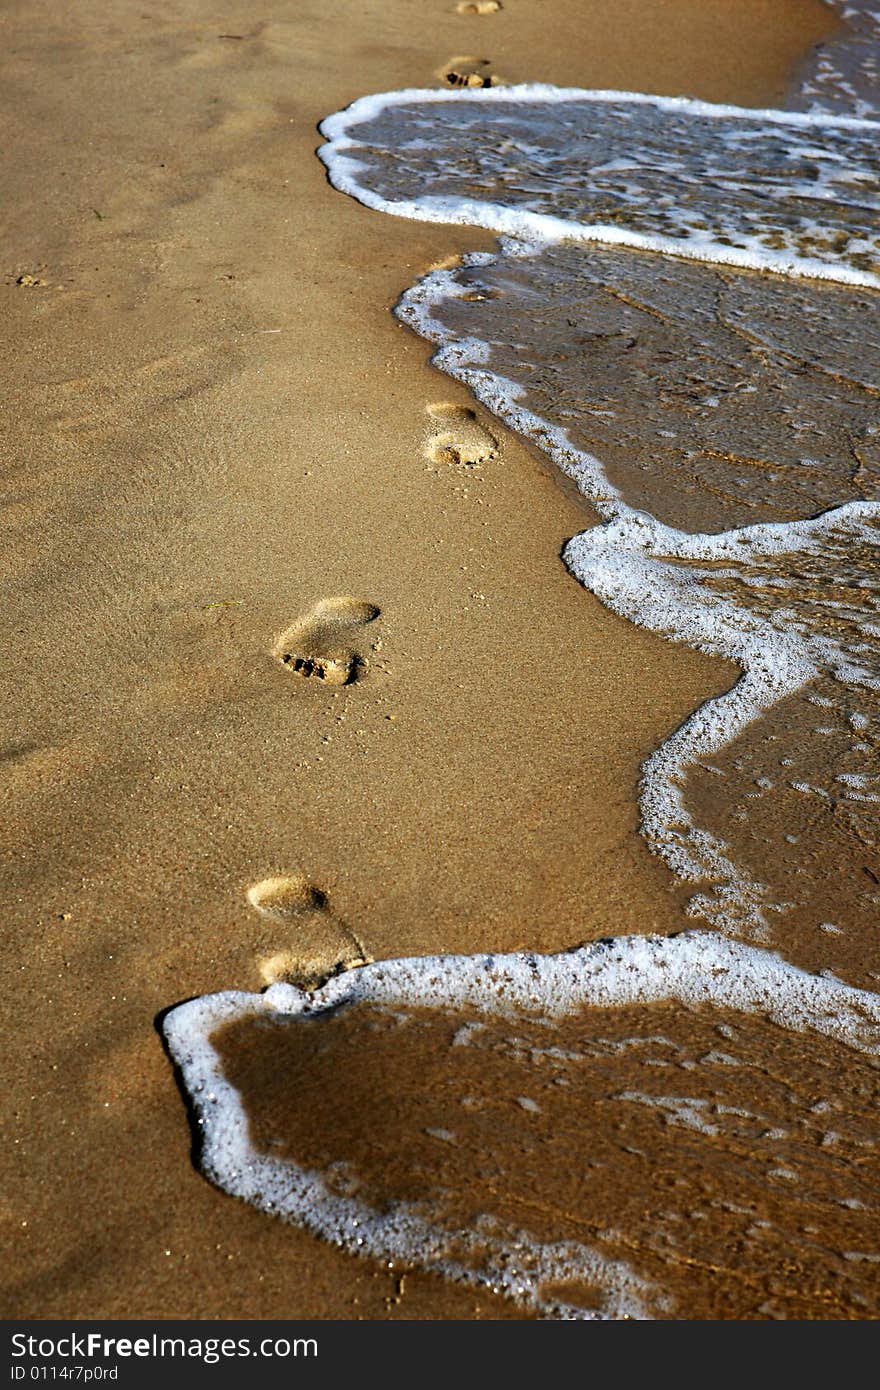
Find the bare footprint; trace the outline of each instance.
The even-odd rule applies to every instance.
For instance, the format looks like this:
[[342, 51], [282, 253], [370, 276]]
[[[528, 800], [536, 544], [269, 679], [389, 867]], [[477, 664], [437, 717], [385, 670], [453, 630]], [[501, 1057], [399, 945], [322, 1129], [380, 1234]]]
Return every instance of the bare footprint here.
[[380, 610], [375, 604], [348, 596], [320, 600], [307, 616], [284, 631], [274, 645], [273, 652], [277, 659], [293, 673], [303, 679], [339, 686], [352, 684], [363, 676], [367, 667], [367, 658], [357, 648], [356, 639], [360, 630], [379, 616]]
[[259, 967], [266, 984], [288, 982], [308, 990], [315, 989], [333, 976], [370, 960], [353, 931], [332, 912], [326, 894], [301, 873], [269, 877], [251, 886], [247, 893], [248, 901], [259, 913], [284, 925], [284, 941], [278, 950], [260, 960]]
[[451, 57], [435, 74], [441, 80], [452, 88], [479, 87], [484, 88], [501, 85], [501, 79], [491, 71], [491, 63], [489, 59], [465, 55]]
[[501, 0], [460, 0], [455, 7], [455, 13], [462, 14], [486, 15], [497, 12], [503, 8]]
[[475, 410], [450, 403], [437, 403], [427, 406], [427, 414], [439, 428], [428, 438], [425, 449], [425, 456], [435, 462], [449, 462], [474, 466], [497, 458], [499, 453], [498, 440], [479, 420]]

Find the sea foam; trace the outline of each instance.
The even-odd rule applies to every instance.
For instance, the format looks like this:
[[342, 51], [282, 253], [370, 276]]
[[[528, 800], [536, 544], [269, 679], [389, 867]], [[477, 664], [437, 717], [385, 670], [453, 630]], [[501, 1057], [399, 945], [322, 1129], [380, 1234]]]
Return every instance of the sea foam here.
[[[262, 1034], [271, 1059], [280, 1026], [313, 1028], [365, 1005], [399, 1018], [401, 1011], [435, 1010], [454, 1032], [453, 1052], [476, 1045], [482, 1020], [504, 1019], [509, 1030], [539, 1023], [538, 1040], [492, 1044], [531, 1052], [545, 1083], [548, 1063], [560, 1083], [577, 1086], [583, 1044], [571, 1052], [556, 1048], [554, 1026], [567, 1017], [577, 1020], [577, 1038], [596, 1034], [599, 1051], [624, 1053], [648, 1044], [657, 1058], [677, 1052], [672, 1040], [641, 1035], [614, 1045], [601, 1040], [611, 1011], [666, 1004], [706, 1013], [710, 1032], [714, 1009], [727, 1039], [735, 1038], [729, 1020], [756, 1018], [840, 1043], [868, 1057], [880, 1055], [880, 1000], [875, 996], [799, 970], [778, 957], [708, 933], [686, 933], [674, 938], [632, 937], [592, 945], [556, 956], [530, 954], [433, 957], [384, 961], [351, 970], [311, 994], [281, 983], [260, 994], [222, 993], [183, 1003], [165, 1017], [164, 1032], [196, 1111], [203, 1171], [221, 1188], [344, 1248], [399, 1267], [413, 1265], [503, 1296], [534, 1312], [555, 1317], [642, 1317], [670, 1310], [662, 1292], [649, 1277], [602, 1249], [601, 1242], [542, 1240], [491, 1215], [490, 1203], [467, 1230], [439, 1218], [440, 1195], [429, 1182], [420, 1200], [373, 1201], [359, 1188], [363, 1177], [346, 1165], [347, 1185], [339, 1186], [339, 1164], [309, 1167], [267, 1151], [256, 1142], [247, 1100], [229, 1081], [221, 1058], [223, 1030], [251, 1022], [277, 1031]], [[725, 1107], [625, 1090], [615, 1097], [619, 1103], [665, 1104], [686, 1117], [704, 1111], [703, 1130], [710, 1139], [725, 1123]], [[338, 1074], [339, 1085], [348, 1087], [346, 1106], [369, 1117], [380, 1098], [351, 1089], [356, 1083]], [[558, 1289], [599, 1288], [598, 1307], [560, 1299]], [[725, 1054], [706, 1053], [702, 1067], [739, 1067], [727, 1040]], [[516, 1099], [526, 1124], [543, 1108], [528, 1095]], [[590, 1226], [588, 1161], [582, 1191], [584, 1223]], [[434, 1139], [455, 1143], [453, 1130], [431, 1129]], [[283, 1069], [270, 1084], [283, 1090], [288, 1083]], [[686, 1062], [691, 1087], [695, 1086], [694, 1062]], [[441, 1191], [445, 1180], [441, 1164], [434, 1179]], [[399, 1047], [408, 1047], [405, 1027]], [[567, 1057], [576, 1065], [568, 1076]]]
[[320, 124], [327, 142], [319, 151], [334, 185], [373, 209], [412, 219], [475, 225], [522, 238], [549, 241], [565, 238], [677, 255], [715, 263], [878, 286], [876, 154], [880, 124], [869, 120], [821, 114], [763, 111], [633, 93], [581, 91], [535, 84], [451, 93], [412, 89], [363, 98]]

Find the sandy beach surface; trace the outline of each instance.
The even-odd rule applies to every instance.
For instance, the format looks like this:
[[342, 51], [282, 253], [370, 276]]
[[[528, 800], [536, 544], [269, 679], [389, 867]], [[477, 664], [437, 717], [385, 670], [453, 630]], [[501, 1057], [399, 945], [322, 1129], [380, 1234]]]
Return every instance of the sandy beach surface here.
[[[640, 763], [705, 697], [729, 686], [735, 668], [642, 631], [605, 609], [565, 571], [559, 550], [592, 516], [571, 486], [429, 364], [430, 349], [388, 311], [419, 273], [493, 240], [484, 232], [407, 222], [371, 212], [331, 190], [316, 155], [318, 120], [367, 92], [436, 85], [473, 68], [501, 79], [679, 94], [752, 105], [777, 103], [795, 66], [838, 22], [818, 0], [509, 0], [494, 14], [457, 13], [452, 0], [241, 5], [195, 1], [55, 5], [14, 1], [0, 15], [4, 136], [4, 676], [2, 696], [4, 1053], [2, 1194], [4, 1314], [21, 1317], [519, 1317], [513, 1305], [415, 1272], [406, 1277], [337, 1251], [214, 1190], [193, 1166], [187, 1114], [155, 1022], [175, 1002], [224, 988], [257, 989], [283, 971], [305, 980], [357, 959], [452, 951], [557, 950], [601, 936], [681, 930], [683, 893], [639, 837], [635, 793]], [[328, 1078], [336, 1124], [359, 1099], [356, 1056]]]

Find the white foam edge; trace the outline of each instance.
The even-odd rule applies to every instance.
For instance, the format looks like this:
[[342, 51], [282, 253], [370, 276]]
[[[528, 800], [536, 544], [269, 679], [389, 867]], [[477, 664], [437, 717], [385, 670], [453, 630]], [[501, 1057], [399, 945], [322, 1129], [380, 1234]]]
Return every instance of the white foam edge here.
[[466, 253], [455, 268], [431, 270], [403, 293], [394, 309], [395, 316], [420, 336], [438, 346], [430, 361], [435, 367], [465, 384], [478, 400], [509, 427], [539, 445], [559, 468], [576, 482], [582, 492], [605, 519], [630, 510], [607, 477], [599, 459], [573, 445], [565, 428], [554, 425], [519, 403], [527, 388], [487, 368], [491, 347], [475, 336], [453, 336], [434, 314], [434, 307], [449, 299], [460, 298], [471, 288], [458, 282], [458, 271], [494, 264], [502, 257], [520, 259], [540, 255], [546, 244], [502, 236], [499, 255], [487, 252]]
[[[743, 672], [730, 690], [705, 702], [643, 762], [638, 801], [643, 831], [651, 847], [681, 880], [696, 882], [708, 878], [714, 882], [714, 899], [702, 894], [688, 908], [719, 925], [763, 935], [766, 911], [784, 911], [790, 904], [769, 902], [764, 886], [747, 879], [726, 856], [724, 844], [695, 824], [685, 805], [684, 788], [689, 770], [702, 759], [717, 753], [777, 703], [801, 689], [820, 674], [822, 663], [833, 667], [834, 654], [820, 638], [813, 642], [793, 628], [783, 633], [765, 618], [707, 590], [698, 580], [666, 561], [724, 561], [778, 553], [806, 553], [819, 547], [827, 534], [843, 525], [855, 528], [880, 517], [880, 502], [850, 502], [809, 519], [783, 523], [761, 523], [714, 535], [682, 533], [639, 513], [623, 516], [571, 538], [562, 554], [567, 565], [586, 587], [619, 615], [658, 634], [736, 663]], [[866, 673], [850, 668], [848, 678], [872, 685]]]
[[[225, 1024], [272, 1015], [315, 1020], [327, 1011], [355, 1004], [475, 1011], [480, 1014], [545, 1021], [585, 1010], [663, 1002], [712, 1006], [764, 1018], [788, 1030], [811, 1031], [870, 1055], [880, 1055], [880, 997], [828, 977], [811, 975], [778, 956], [708, 932], [686, 932], [674, 937], [621, 937], [553, 955], [530, 953], [414, 957], [375, 962], [345, 972], [311, 994], [287, 984], [275, 984], [263, 993], [225, 992], [190, 1000], [167, 1013], [162, 1029], [194, 1108], [201, 1140], [200, 1164], [216, 1185], [267, 1213], [294, 1223], [341, 1248], [391, 1264], [415, 1265], [465, 1284], [486, 1288], [545, 1316], [594, 1319], [647, 1317], [648, 1299], [658, 1293], [624, 1263], [573, 1242], [536, 1244], [526, 1233], [485, 1225], [473, 1233], [443, 1231], [412, 1204], [400, 1203], [381, 1213], [363, 1201], [333, 1192], [319, 1174], [254, 1150], [243, 1099], [226, 1078], [212, 1038]], [[586, 1310], [544, 1296], [543, 1286], [582, 1280], [607, 1290], [601, 1311]]]
[[473, 102], [488, 105], [513, 101], [519, 104], [557, 104], [574, 103], [651, 105], [658, 109], [719, 119], [739, 119], [811, 129], [822, 128], [837, 128], [880, 132], [880, 122], [869, 118], [714, 103], [685, 96], [666, 96], [625, 90], [568, 88], [545, 83], [523, 83], [484, 88], [453, 90], [438, 88], [408, 88], [361, 96], [344, 109], [323, 119], [318, 128], [328, 141], [336, 142], [345, 138], [351, 128], [376, 118], [386, 109], [399, 105]]
[[[567, 543], [562, 556], [574, 575], [609, 608], [641, 627], [739, 664], [742, 674], [730, 690], [705, 702], [643, 763], [639, 794], [640, 825], [652, 851], [684, 882], [712, 881], [714, 897], [702, 894], [689, 905], [691, 915], [704, 915], [718, 927], [749, 932], [759, 940], [766, 930], [765, 912], [784, 910], [787, 905], [769, 902], [765, 887], [741, 873], [727, 855], [724, 843], [696, 825], [685, 805], [684, 786], [689, 769], [701, 759], [718, 752], [752, 722], [819, 675], [806, 641], [795, 632], [784, 634], [758, 616], [708, 592], [663, 560], [742, 560], [751, 555], [811, 549], [839, 522], [880, 518], [880, 502], [850, 502], [806, 521], [763, 523], [714, 534], [691, 534], [677, 530], [626, 504], [608, 480], [599, 458], [575, 447], [567, 432], [520, 404], [526, 388], [488, 369], [490, 346], [475, 337], [454, 338], [435, 315], [436, 305], [469, 292], [452, 269], [431, 271], [404, 293], [394, 311], [401, 320], [437, 347], [431, 363], [467, 386], [478, 400], [510, 428], [533, 442], [576, 484], [607, 524], [579, 534]], [[543, 245], [504, 238], [500, 254], [521, 259], [540, 254]], [[459, 270], [488, 265], [498, 259], [489, 252], [464, 255]]]
[[460, 102], [499, 103], [626, 102], [721, 119], [739, 119], [804, 128], [852, 129], [876, 132], [880, 141], [880, 122], [821, 114], [717, 105], [682, 97], [660, 97], [637, 93], [558, 88], [542, 83], [451, 92], [428, 89], [409, 89], [361, 97], [344, 110], [322, 120], [318, 129], [328, 142], [317, 150], [333, 186], [371, 209], [411, 220], [474, 226], [523, 239], [550, 243], [564, 239], [621, 246], [715, 264], [803, 278], [814, 278], [866, 288], [880, 288], [880, 275], [816, 259], [769, 250], [756, 241], [748, 248], [731, 247], [707, 235], [689, 239], [647, 234], [602, 223], [584, 223], [480, 200], [447, 197], [389, 200], [362, 185], [357, 176], [364, 166], [351, 154], [361, 146], [348, 132], [391, 107], [415, 103]]

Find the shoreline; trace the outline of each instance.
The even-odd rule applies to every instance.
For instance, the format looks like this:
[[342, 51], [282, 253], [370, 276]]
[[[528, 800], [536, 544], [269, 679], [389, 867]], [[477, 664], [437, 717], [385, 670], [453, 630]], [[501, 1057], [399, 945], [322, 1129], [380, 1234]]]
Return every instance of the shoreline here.
[[[20, 387], [10, 443], [19, 463], [14, 555], [19, 617], [5, 709], [12, 812], [7, 863], [13, 908], [5, 960], [17, 994], [7, 1028], [21, 1043], [5, 1218], [17, 1249], [6, 1304], [21, 1316], [142, 1316], [519, 1316], [517, 1310], [415, 1273], [399, 1306], [392, 1277], [253, 1212], [212, 1189], [190, 1164], [187, 1119], [151, 1020], [176, 1001], [220, 988], [259, 989], [262, 961], [348, 927], [373, 957], [449, 951], [559, 949], [594, 935], [675, 928], [682, 898], [638, 837], [634, 787], [642, 760], [705, 697], [731, 683], [725, 665], [632, 628], [579, 588], [558, 557], [585, 514], [532, 451], [479, 409], [477, 421], [499, 444], [478, 485], [467, 470], [423, 458], [431, 402], [471, 411], [471, 395], [428, 366], [429, 349], [387, 312], [418, 272], [495, 239], [473, 229], [394, 224], [332, 192], [314, 155], [316, 121], [360, 94], [430, 75], [470, 35], [497, 51], [504, 77], [566, 82], [590, 49], [583, 85], [696, 85], [706, 97], [776, 95], [821, 7], [755, 4], [751, 22], [772, 9], [786, 44], [738, 73], [698, 3], [660, 7], [695, 44], [675, 54], [675, 30], [638, 65], [624, 19], [603, 50], [584, 35], [582, 7], [560, 3], [556, 33], [512, 3], [486, 20], [437, 14], [437, 35], [415, 41], [413, 4], [391, 10], [386, 49], [353, 6], [334, 20], [348, 44], [328, 82], [326, 16], [309, 8], [300, 26], [272, 19], [237, 43], [223, 43], [191, 4], [186, 24], [132, 34], [124, 7], [103, 26], [56, 24], [50, 58], [61, 87], [71, 79], [95, 154], [77, 157], [65, 128], [47, 158], [52, 96], [38, 93], [19, 115], [23, 163], [12, 170], [14, 263], [5, 284]], [[363, 638], [366, 678], [341, 692], [296, 688], [271, 651], [290, 624], [313, 622], [315, 603], [350, 594], [382, 610]], [[326, 898], [329, 914], [307, 926], [254, 911], [247, 887], [287, 872], [304, 872]], [[30, 23], [22, 5], [7, 13], [14, 79], [44, 71], [45, 57], [14, 25]], [[40, 150], [39, 179], [27, 173], [29, 149]], [[302, 92], [289, 92], [293, 59]]]

